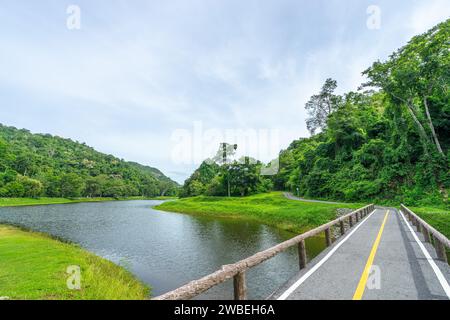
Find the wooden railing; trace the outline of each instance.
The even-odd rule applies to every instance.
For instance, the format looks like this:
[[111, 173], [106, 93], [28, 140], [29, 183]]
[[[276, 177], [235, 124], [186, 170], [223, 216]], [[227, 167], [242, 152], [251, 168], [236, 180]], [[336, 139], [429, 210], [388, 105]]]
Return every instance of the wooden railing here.
[[339, 223], [341, 236], [346, 233], [345, 222], [347, 219], [350, 227], [374, 210], [374, 204], [361, 208], [316, 228], [288, 240], [236, 263], [222, 266], [221, 269], [200, 279], [192, 281], [185, 285], [174, 290], [154, 298], [154, 300], [183, 300], [190, 299], [227, 280], [233, 278], [234, 288], [234, 296], [235, 300], [245, 300], [247, 296], [247, 292], [245, 276], [245, 272], [249, 269], [273, 257], [291, 247], [297, 244], [299, 257], [299, 268], [302, 269], [306, 267], [307, 259], [305, 241], [306, 239], [317, 235], [323, 231], [325, 234], [325, 241], [327, 246], [331, 246], [333, 239], [331, 233], [331, 228]]
[[434, 246], [437, 255], [439, 259], [448, 262], [446, 251], [446, 248], [450, 250], [450, 240], [431, 226], [412, 211], [402, 204], [400, 209], [407, 217], [417, 229], [417, 231], [422, 233], [424, 237], [425, 241], [430, 243]]

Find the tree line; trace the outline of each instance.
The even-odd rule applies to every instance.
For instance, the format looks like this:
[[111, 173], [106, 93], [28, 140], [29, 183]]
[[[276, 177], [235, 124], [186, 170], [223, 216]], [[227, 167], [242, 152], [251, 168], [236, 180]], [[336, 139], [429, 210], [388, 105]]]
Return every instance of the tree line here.
[[141, 165], [98, 152], [85, 144], [45, 134], [33, 134], [24, 129], [20, 130], [13, 127], [8, 127], [0, 124], [0, 197], [113, 197], [175, 195], [178, 191], [178, 184], [162, 174], [158, 169]]
[[[282, 150], [279, 155], [280, 171], [267, 182], [257, 175], [251, 192], [259, 192], [272, 189], [289, 190], [302, 196], [352, 201], [365, 200], [400, 201], [410, 204], [447, 204], [448, 192], [450, 185], [449, 165], [450, 161], [450, 19], [411, 39], [409, 43], [395, 52], [384, 62], [378, 61], [362, 73], [368, 78], [357, 91], [339, 95], [335, 93], [338, 83], [332, 79], [327, 79], [319, 93], [312, 96], [305, 106], [308, 113], [306, 124], [312, 137], [295, 140], [286, 150]], [[183, 194], [188, 195], [206, 194], [223, 195], [223, 184], [220, 179], [225, 176], [224, 167], [203, 165], [184, 183]], [[235, 179], [236, 190], [243, 186], [241, 180]], [[222, 189], [212, 187], [221, 185]], [[242, 195], [235, 191], [234, 195]]]

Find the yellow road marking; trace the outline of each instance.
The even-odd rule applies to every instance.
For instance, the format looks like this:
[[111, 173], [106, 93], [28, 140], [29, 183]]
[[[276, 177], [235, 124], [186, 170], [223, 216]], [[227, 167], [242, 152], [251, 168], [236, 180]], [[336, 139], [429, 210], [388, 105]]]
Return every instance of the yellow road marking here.
[[353, 300], [361, 300], [364, 293], [370, 270], [372, 266], [381, 238], [387, 219], [388, 218], [389, 210], [387, 210], [382, 224], [379, 231], [376, 239], [374, 243], [368, 259], [365, 268], [363, 272], [356, 290], [353, 297]]

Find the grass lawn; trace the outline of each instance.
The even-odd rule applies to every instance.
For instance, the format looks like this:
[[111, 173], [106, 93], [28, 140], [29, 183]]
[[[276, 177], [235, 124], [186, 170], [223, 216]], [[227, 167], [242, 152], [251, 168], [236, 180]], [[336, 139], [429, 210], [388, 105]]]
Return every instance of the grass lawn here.
[[166, 202], [154, 208], [160, 210], [190, 214], [206, 215], [216, 217], [228, 217], [249, 219], [254, 220], [286, 230], [296, 232], [302, 232], [328, 222], [336, 217], [336, 209], [341, 208], [346, 208], [355, 209], [365, 206], [365, 204], [349, 203], [345, 204], [330, 204], [305, 202], [286, 199], [281, 192], [273, 192], [266, 194], [262, 194], [241, 198], [214, 197], [198, 196], [200, 197], [187, 198]]
[[[143, 299], [148, 297], [149, 288], [142, 284], [129, 272], [113, 263], [89, 253], [74, 245], [60, 242], [42, 234], [24, 231], [13, 227], [0, 225], [0, 296], [6, 296], [12, 299]], [[68, 290], [66, 283], [68, 276], [66, 270], [69, 265], [75, 265], [81, 267], [81, 290]]]
[[407, 207], [411, 210], [432, 226], [437, 230], [450, 239], [450, 211], [443, 209], [428, 207]]
[[178, 197], [172, 196], [158, 196], [154, 197], [148, 198], [148, 200], [173, 200], [178, 199]]

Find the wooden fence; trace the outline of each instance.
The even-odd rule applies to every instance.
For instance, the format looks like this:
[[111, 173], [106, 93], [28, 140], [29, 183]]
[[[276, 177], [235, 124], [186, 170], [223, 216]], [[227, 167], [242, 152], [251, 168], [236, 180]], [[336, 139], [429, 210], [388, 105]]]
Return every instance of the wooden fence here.
[[345, 224], [346, 219], [351, 227], [374, 210], [374, 205], [370, 204], [316, 228], [288, 240], [268, 249], [233, 264], [221, 266], [221, 269], [200, 279], [192, 281], [185, 285], [174, 290], [154, 298], [154, 300], [183, 300], [190, 299], [227, 280], [233, 278], [235, 300], [245, 300], [247, 297], [247, 290], [245, 272], [249, 269], [273, 257], [291, 247], [297, 244], [299, 259], [299, 268], [302, 269], [306, 267], [307, 259], [305, 241], [306, 239], [317, 235], [323, 231], [325, 234], [325, 241], [327, 246], [331, 246], [333, 239], [331, 233], [331, 228], [336, 225], [339, 225], [341, 235], [345, 234], [346, 231]]
[[448, 262], [446, 251], [446, 248], [450, 250], [450, 240], [431, 226], [412, 211], [402, 204], [401, 205], [400, 211], [407, 216], [407, 217], [417, 229], [417, 231], [422, 233], [424, 237], [425, 241], [430, 243], [434, 246], [437, 255], [439, 259]]

